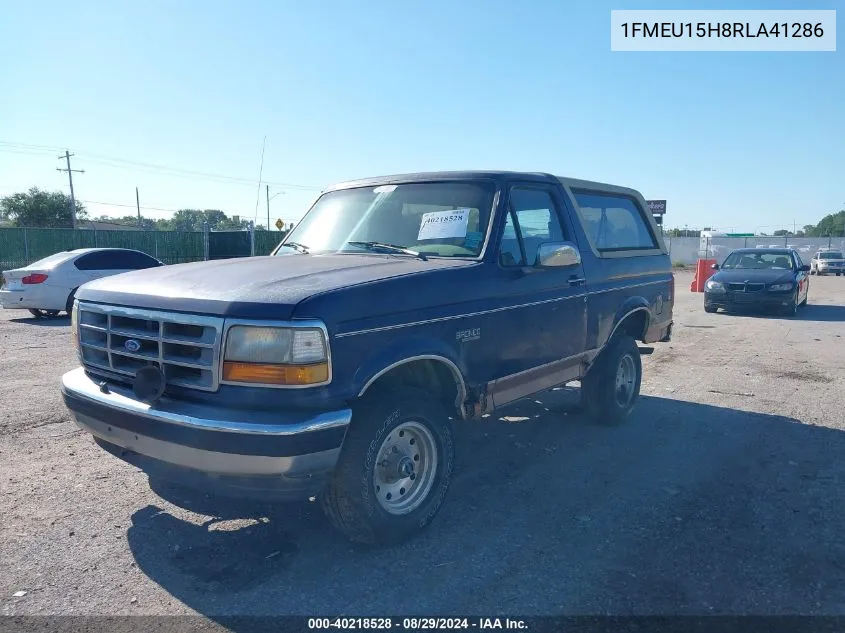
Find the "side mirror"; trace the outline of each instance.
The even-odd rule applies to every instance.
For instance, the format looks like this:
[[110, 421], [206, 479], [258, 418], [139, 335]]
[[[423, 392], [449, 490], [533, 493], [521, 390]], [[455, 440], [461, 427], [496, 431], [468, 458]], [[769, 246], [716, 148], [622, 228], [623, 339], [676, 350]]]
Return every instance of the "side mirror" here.
[[536, 266], [541, 267], [565, 267], [579, 265], [581, 261], [580, 253], [574, 244], [566, 242], [552, 242], [540, 244], [537, 255]]
[[811, 270], [811, 266], [805, 264], [800, 267], [800, 270], [803, 272], [810, 272]]
[[714, 270], [718, 270], [720, 268], [719, 265], [720, 264], [715, 263], [710, 267]]

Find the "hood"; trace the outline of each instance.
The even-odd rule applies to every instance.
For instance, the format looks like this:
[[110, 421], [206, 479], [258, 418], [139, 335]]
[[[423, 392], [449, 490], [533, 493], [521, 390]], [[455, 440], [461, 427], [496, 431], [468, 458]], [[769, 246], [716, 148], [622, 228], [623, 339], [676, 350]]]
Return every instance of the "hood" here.
[[766, 269], [761, 270], [751, 269], [732, 269], [728, 270], [718, 270], [710, 279], [726, 283], [740, 283], [748, 281], [754, 283], [768, 283], [766, 284], [793, 282], [795, 281], [795, 272], [790, 270]]
[[299, 302], [314, 295], [341, 288], [399, 276], [470, 265], [475, 262], [463, 260], [429, 259], [425, 261], [413, 257], [377, 254], [322, 255], [292, 255], [251, 257], [165, 266], [120, 274], [87, 283], [78, 290], [76, 296], [80, 300], [143, 308], [264, 319], [288, 319]]

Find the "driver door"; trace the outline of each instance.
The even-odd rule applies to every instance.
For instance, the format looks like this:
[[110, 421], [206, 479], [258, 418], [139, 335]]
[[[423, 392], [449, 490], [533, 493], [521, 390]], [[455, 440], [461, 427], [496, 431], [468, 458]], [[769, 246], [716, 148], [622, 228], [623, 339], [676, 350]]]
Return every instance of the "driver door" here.
[[506, 217], [499, 244], [496, 288], [498, 301], [503, 309], [489, 316], [499, 344], [491, 347], [496, 353], [490, 360], [495, 372], [491, 392], [496, 407], [573, 379], [573, 369], [577, 370], [586, 345], [587, 327], [587, 297], [583, 266], [580, 261], [573, 265], [556, 267], [538, 267], [538, 254], [541, 244], [568, 242], [574, 246], [572, 232], [562, 212], [563, 204], [553, 187], [516, 184], [510, 188]]

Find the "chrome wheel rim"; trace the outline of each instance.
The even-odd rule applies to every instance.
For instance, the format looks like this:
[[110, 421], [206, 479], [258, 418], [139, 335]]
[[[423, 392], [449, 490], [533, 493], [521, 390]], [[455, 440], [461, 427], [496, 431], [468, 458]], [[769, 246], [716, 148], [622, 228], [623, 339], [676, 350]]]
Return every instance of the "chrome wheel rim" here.
[[630, 403], [633, 397], [636, 377], [636, 371], [634, 361], [630, 354], [626, 354], [620, 360], [616, 375], [615, 390], [616, 401], [619, 406], [623, 408], [627, 407]]
[[384, 441], [378, 451], [373, 474], [373, 484], [376, 497], [381, 507], [387, 512], [394, 515], [408, 514], [418, 508], [428, 496], [433, 485], [438, 465], [438, 455], [437, 446], [433, 435], [429, 429], [418, 421], [407, 421], [394, 428]]

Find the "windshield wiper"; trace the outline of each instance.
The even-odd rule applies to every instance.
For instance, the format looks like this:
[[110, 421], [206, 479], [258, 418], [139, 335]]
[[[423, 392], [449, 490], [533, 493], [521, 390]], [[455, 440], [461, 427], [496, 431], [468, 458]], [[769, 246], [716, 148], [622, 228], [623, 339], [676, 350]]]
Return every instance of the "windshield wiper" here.
[[292, 248], [297, 251], [303, 253], [308, 254], [309, 251], [308, 247], [296, 242], [287, 242], [280, 245], [280, 246], [284, 246]]
[[363, 247], [371, 250], [378, 249], [387, 250], [414, 256], [424, 261], [428, 259], [421, 253], [402, 246], [386, 243], [367, 241], [350, 241], [346, 244]]

